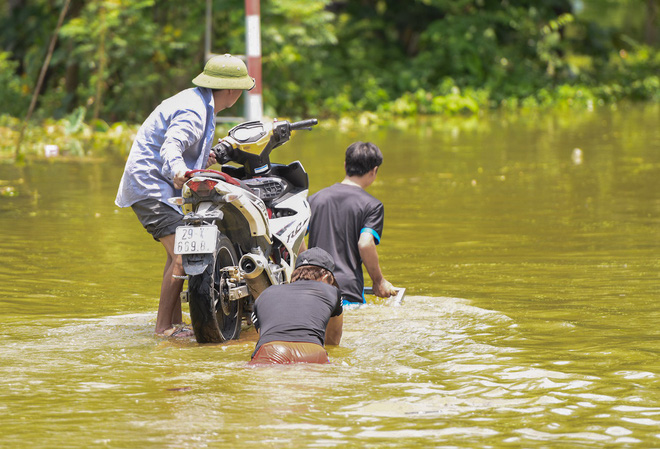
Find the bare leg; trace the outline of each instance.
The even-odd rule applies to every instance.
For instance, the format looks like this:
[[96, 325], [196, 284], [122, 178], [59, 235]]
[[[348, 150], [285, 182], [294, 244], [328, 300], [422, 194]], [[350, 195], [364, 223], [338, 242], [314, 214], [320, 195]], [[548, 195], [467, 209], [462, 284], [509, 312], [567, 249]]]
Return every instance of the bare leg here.
[[181, 276], [184, 275], [181, 256], [173, 253], [175, 235], [170, 235], [159, 239], [167, 251], [167, 259], [163, 275], [155, 332], [161, 334], [172, 328], [174, 324], [181, 324], [182, 318], [180, 295], [184, 280], [171, 277], [175, 275]]
[[[176, 326], [185, 323], [183, 322], [182, 309], [182, 305], [180, 299], [176, 302], [172, 315], [172, 324]], [[178, 289], [179, 293], [181, 293], [182, 289], [182, 285]]]

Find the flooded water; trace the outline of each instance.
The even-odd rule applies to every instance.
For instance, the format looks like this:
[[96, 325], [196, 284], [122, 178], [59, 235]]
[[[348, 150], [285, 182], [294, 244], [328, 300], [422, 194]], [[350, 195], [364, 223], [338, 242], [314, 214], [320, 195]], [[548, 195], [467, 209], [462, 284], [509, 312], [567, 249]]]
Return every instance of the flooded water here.
[[192, 340], [163, 340], [152, 335], [165, 251], [144, 232], [131, 210], [119, 210], [112, 204], [124, 163], [39, 163], [21, 169], [0, 166], [0, 187], [13, 185], [18, 195], [0, 197], [0, 447], [196, 447], [380, 447], [403, 448], [452, 447], [660, 447], [660, 108], [636, 106], [617, 110], [510, 117], [500, 115], [467, 121], [425, 120], [398, 123], [386, 129], [366, 126], [359, 131], [330, 128], [299, 135], [279, 151], [279, 162], [300, 159], [309, 171], [313, 192], [342, 178], [343, 149], [354, 140], [372, 140], [382, 148], [386, 159], [370, 192], [385, 202], [386, 228], [379, 251], [384, 274], [396, 285], [406, 287], [408, 294], [401, 306], [370, 298], [369, 306], [345, 312], [343, 343], [329, 349], [332, 365], [245, 368], [255, 342], [252, 330], [232, 344], [199, 346]]

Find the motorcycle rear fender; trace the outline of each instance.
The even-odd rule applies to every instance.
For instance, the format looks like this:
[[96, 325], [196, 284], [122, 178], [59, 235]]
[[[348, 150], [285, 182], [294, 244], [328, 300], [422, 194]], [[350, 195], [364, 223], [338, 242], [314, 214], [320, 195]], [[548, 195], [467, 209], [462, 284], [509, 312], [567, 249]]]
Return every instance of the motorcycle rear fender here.
[[206, 269], [213, 261], [215, 256], [212, 252], [207, 254], [186, 254], [182, 255], [182, 262], [184, 271], [187, 275], [192, 276], [199, 275], [203, 273]]

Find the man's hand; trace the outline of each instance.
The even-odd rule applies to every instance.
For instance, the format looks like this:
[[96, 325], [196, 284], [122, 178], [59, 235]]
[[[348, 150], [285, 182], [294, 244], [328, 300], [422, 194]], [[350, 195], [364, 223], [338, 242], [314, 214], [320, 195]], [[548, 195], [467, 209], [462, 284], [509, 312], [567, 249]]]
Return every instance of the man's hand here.
[[181, 189], [182, 188], [184, 183], [190, 178], [184, 175], [189, 170], [184, 170], [186, 171], [181, 171], [176, 174], [173, 180], [174, 187], [177, 189]]
[[215, 153], [212, 151], [211, 151], [208, 158], [207, 163], [205, 168], [207, 168], [217, 163]]
[[216, 163], [225, 164], [232, 161], [233, 153], [234, 148], [232, 144], [226, 140], [222, 139], [211, 149], [211, 154], [214, 156]]
[[396, 290], [391, 283], [384, 278], [380, 282], [374, 283], [373, 288], [374, 295], [381, 298], [387, 298], [393, 296], [397, 294]]

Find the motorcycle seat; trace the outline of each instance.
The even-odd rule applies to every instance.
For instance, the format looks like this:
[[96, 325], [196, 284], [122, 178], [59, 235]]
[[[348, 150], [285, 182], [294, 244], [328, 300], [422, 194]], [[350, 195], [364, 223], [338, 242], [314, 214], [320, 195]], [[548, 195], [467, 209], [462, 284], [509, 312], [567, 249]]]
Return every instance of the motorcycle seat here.
[[208, 169], [204, 170], [195, 170], [189, 174], [198, 174], [207, 178], [221, 180], [233, 185], [239, 186], [244, 189], [254, 194], [264, 201], [268, 202], [279, 198], [291, 189], [290, 185], [285, 179], [278, 177], [258, 177], [245, 180], [237, 179], [226, 173], [213, 170]]
[[198, 173], [203, 176], [208, 178], [222, 180], [229, 183], [237, 186], [241, 185], [241, 181], [233, 177], [226, 173], [220, 172], [219, 171], [206, 169], [207, 170], [195, 170], [191, 172]]

